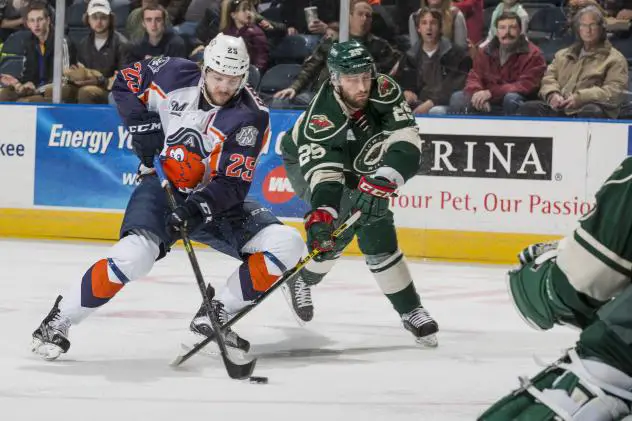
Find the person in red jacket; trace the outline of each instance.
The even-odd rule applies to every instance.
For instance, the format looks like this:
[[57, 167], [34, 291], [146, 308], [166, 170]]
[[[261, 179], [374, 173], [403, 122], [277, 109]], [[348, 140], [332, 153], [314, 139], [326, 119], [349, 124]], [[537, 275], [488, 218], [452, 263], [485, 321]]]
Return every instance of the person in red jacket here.
[[267, 69], [269, 57], [269, 48], [266, 35], [262, 29], [255, 24], [253, 3], [249, 0], [224, 0], [222, 3], [220, 23], [220, 31], [225, 35], [243, 38], [246, 44], [251, 63], [263, 73]]
[[543, 55], [539, 48], [525, 38], [521, 33], [521, 21], [518, 15], [512, 12], [503, 12], [496, 21], [497, 35], [486, 47], [479, 50], [474, 60], [474, 65], [467, 78], [465, 89], [454, 93], [450, 100], [450, 112], [455, 113], [487, 113], [513, 115], [525, 100], [534, 97], [537, 93], [546, 68], [546, 63]]
[[468, 39], [473, 45], [477, 45], [483, 38], [483, 28], [484, 24], [483, 19], [484, 0], [457, 0], [452, 2], [454, 6], [458, 7], [465, 17], [468, 37]]

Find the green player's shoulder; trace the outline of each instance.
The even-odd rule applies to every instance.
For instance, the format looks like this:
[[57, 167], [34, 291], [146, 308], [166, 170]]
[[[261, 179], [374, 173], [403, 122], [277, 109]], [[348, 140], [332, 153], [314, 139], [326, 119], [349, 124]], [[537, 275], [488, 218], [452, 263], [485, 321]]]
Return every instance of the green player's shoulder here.
[[402, 91], [400, 86], [391, 76], [384, 74], [378, 74], [370, 95], [370, 101], [375, 104], [391, 104], [401, 101]]
[[326, 82], [319, 90], [305, 112], [301, 125], [301, 136], [307, 140], [320, 142], [333, 139], [342, 133], [346, 134], [346, 130], [348, 120], [335, 99], [331, 85]]

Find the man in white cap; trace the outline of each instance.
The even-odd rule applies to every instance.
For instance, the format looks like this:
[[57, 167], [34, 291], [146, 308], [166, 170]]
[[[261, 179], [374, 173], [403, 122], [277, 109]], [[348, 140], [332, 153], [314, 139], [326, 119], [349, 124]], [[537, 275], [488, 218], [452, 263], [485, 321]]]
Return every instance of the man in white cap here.
[[84, 24], [90, 28], [90, 33], [78, 43], [77, 56], [78, 67], [72, 69], [66, 73], [71, 85], [77, 86], [77, 103], [107, 103], [109, 90], [113, 81], [114, 72], [127, 63], [128, 45], [126, 38], [115, 30], [115, 17], [107, 0], [91, 0], [88, 5], [86, 13], [83, 18]]

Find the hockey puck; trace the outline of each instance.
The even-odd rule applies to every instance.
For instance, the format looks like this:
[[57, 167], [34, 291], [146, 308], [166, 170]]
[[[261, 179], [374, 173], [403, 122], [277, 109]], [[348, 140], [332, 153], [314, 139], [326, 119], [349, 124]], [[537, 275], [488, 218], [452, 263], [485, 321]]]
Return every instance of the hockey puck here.
[[251, 383], [263, 384], [267, 384], [268, 382], [268, 377], [261, 376], [252, 376], [248, 378]]

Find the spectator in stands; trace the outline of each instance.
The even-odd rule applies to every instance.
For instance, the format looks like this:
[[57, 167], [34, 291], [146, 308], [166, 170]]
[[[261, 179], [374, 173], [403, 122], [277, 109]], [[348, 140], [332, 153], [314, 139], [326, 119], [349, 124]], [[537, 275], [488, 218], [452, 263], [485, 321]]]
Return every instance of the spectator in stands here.
[[234, 36], [243, 38], [247, 46], [251, 64], [258, 68], [260, 72], [264, 72], [267, 68], [269, 56], [269, 49], [266, 36], [262, 29], [254, 24], [254, 8], [251, 0], [224, 0], [222, 4], [222, 11], [220, 23], [220, 31], [226, 35]]
[[95, 104], [108, 102], [108, 96], [116, 70], [128, 63], [128, 42], [122, 35], [115, 30], [115, 18], [108, 0], [91, 0], [84, 16], [84, 23], [90, 27], [90, 32], [79, 44], [77, 50], [77, 66], [71, 66], [65, 75], [71, 85], [77, 87], [77, 102]]
[[[185, 16], [189, 6], [191, 4], [191, 0], [156, 0], [158, 4], [162, 6], [166, 9], [168, 17], [173, 25], [177, 25], [181, 23], [185, 20]], [[138, 8], [142, 8], [142, 0], [130, 0], [130, 7], [132, 11]], [[208, 2], [206, 4], [211, 3], [216, 0], [204, 0]]]
[[519, 110], [520, 115], [541, 116], [575, 116], [589, 118], [617, 118], [622, 101], [624, 92], [628, 86], [628, 64], [624, 56], [610, 44], [606, 37], [605, 18], [599, 9], [593, 6], [589, 6], [576, 13], [572, 26], [579, 40], [573, 45], [557, 52], [553, 61], [549, 66], [543, 79], [539, 94], [543, 101], [528, 101]]
[[18, 30], [23, 29], [24, 20], [21, 11], [25, 4], [24, 0], [5, 0], [0, 3], [0, 41], [5, 41], [10, 34]]
[[401, 85], [407, 102], [415, 114], [447, 114], [451, 93], [463, 89], [468, 72], [473, 64], [467, 51], [451, 43], [448, 39], [442, 36], [442, 16], [439, 11], [426, 8], [422, 8], [419, 14], [419, 20], [418, 31], [422, 40], [411, 48], [402, 59], [395, 77]]
[[[453, 6], [451, 0], [421, 0], [421, 7], [427, 7], [431, 9], [435, 9], [440, 11], [443, 17], [442, 28], [442, 33], [443, 37], [448, 38], [453, 44], [465, 49], [469, 48], [468, 47], [467, 37], [468, 38], [466, 22], [463, 13], [455, 6]], [[411, 45], [415, 45], [419, 40], [419, 35], [417, 31], [418, 24], [419, 10], [409, 17], [409, 33]]]
[[[498, 17], [504, 12], [512, 12], [517, 14], [521, 21], [522, 34], [526, 34], [528, 28], [529, 20], [529, 15], [522, 5], [516, 0], [502, 0], [496, 7], [492, 13], [491, 22], [495, 22]], [[486, 40], [480, 44], [480, 48], [487, 46], [496, 35], [497, 28], [491, 24]]]
[[[157, 0], [142, 0], [142, 6], [131, 11], [126, 21], [125, 30], [129, 42], [134, 43], [138, 43], [142, 40], [146, 33], [143, 23], [143, 8], [152, 5], [157, 5]], [[173, 26], [168, 12], [165, 21], [167, 31], [172, 31]]]
[[466, 21], [467, 35], [469, 43], [475, 46], [479, 44], [483, 37], [483, 28], [484, 24], [483, 19], [484, 0], [458, 0], [453, 3], [463, 14]]
[[543, 75], [546, 68], [545, 58], [539, 48], [527, 40], [521, 32], [521, 18], [514, 12], [505, 12], [498, 17], [495, 23], [497, 35], [485, 48], [479, 49], [474, 60], [474, 65], [467, 78], [465, 89], [454, 93], [450, 100], [450, 108], [453, 113], [489, 113], [510, 115], [514, 114], [522, 103], [527, 99], [536, 95]]
[[[289, 35], [300, 33], [325, 34], [327, 27], [330, 23], [337, 22], [339, 18], [340, 8], [340, 0], [282, 0], [280, 7], [280, 11], [282, 22], [287, 25]], [[317, 7], [317, 14], [319, 19], [309, 23], [306, 20], [305, 7]]]
[[[394, 73], [396, 65], [401, 57], [401, 53], [397, 51], [383, 39], [370, 33], [371, 29], [372, 9], [367, 0], [351, 0], [350, 5], [349, 30], [349, 38], [357, 40], [363, 44], [375, 59], [378, 72], [390, 74]], [[337, 37], [329, 32], [329, 36], [325, 36], [317, 46], [315, 52], [304, 61], [303, 67], [296, 80], [287, 88], [276, 93], [273, 97], [279, 100], [287, 99], [292, 100], [298, 105], [307, 105], [313, 96], [315, 90], [319, 88], [329, 77], [326, 65], [326, 61], [329, 50]], [[311, 84], [314, 90], [298, 96], [301, 98], [294, 98], [303, 90], [310, 87]], [[277, 101], [274, 106], [279, 106], [283, 103]]]
[[171, 31], [166, 31], [167, 12], [163, 6], [154, 4], [150, 4], [142, 8], [142, 12], [143, 20], [142, 25], [145, 30], [145, 35], [141, 41], [131, 45], [131, 50], [129, 58], [130, 62], [139, 61], [147, 58], [159, 56], [182, 57], [188, 57], [185, 44], [182, 38]]
[[[52, 98], [53, 63], [55, 54], [54, 47], [54, 32], [51, 22], [50, 11], [46, 3], [36, 2], [31, 2], [25, 12], [25, 19], [26, 25], [31, 32], [30, 36], [23, 45], [25, 58], [23, 75], [19, 80], [9, 75], [0, 75], [0, 82], [3, 86], [0, 90], [0, 101], [37, 102], [50, 102]], [[62, 46], [62, 61], [64, 70], [75, 63], [74, 51], [68, 39], [64, 39]], [[72, 100], [72, 89], [65, 86], [62, 90], [62, 100], [67, 101]]]

